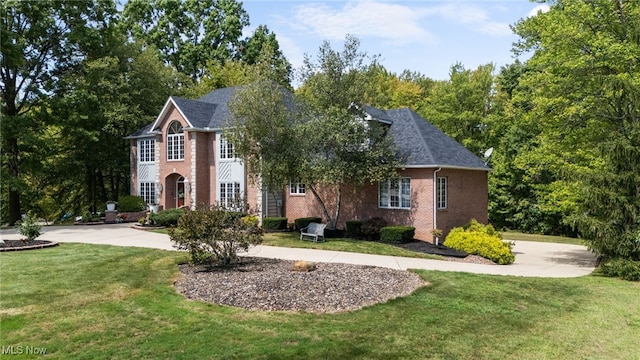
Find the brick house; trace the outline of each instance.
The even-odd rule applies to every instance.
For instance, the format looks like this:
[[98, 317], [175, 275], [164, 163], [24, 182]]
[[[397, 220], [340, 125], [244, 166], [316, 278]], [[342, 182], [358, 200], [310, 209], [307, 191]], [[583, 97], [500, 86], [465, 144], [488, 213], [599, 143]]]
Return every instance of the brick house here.
[[[161, 208], [194, 207], [198, 204], [230, 204], [239, 197], [246, 198], [251, 209], [256, 209], [260, 217], [285, 216], [291, 221], [300, 217], [315, 216], [322, 217], [319, 205], [312, 195], [306, 193], [304, 184], [291, 183], [286, 189], [275, 191], [263, 191], [258, 184], [251, 182], [241, 160], [234, 157], [233, 144], [227, 142], [222, 134], [230, 115], [227, 105], [238, 87], [215, 90], [197, 100], [170, 97], [155, 121], [127, 137], [131, 144], [131, 194], [141, 196], [150, 204], [158, 204]], [[342, 208], [337, 227], [344, 227], [346, 220], [365, 220], [374, 216], [385, 218], [390, 224], [415, 226], [417, 239], [431, 241], [433, 228], [440, 228], [447, 232], [453, 227], [463, 225], [473, 218], [486, 224], [488, 218], [488, 189], [487, 184], [489, 167], [479, 158], [408, 108], [385, 110], [364, 106], [368, 119], [378, 121], [388, 126], [388, 134], [393, 137], [404, 163], [398, 178], [362, 188], [353, 188], [343, 192]]]

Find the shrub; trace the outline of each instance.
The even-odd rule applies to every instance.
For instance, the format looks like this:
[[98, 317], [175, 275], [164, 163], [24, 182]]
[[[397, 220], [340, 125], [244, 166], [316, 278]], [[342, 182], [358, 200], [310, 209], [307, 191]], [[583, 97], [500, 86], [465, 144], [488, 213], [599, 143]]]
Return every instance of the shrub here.
[[380, 240], [380, 229], [388, 225], [387, 221], [380, 217], [374, 217], [369, 219], [362, 224], [361, 229], [362, 233], [364, 237], [370, 240]]
[[262, 226], [264, 230], [282, 230], [287, 229], [287, 220], [289, 220], [285, 217], [267, 217], [262, 219]]
[[346, 224], [346, 236], [350, 238], [357, 239], [362, 237], [362, 231], [361, 226], [362, 228], [363, 222], [361, 221], [347, 221]]
[[311, 222], [320, 223], [323, 221], [320, 217], [306, 217], [304, 218], [299, 218], [294, 220], [296, 229], [300, 230], [308, 226]]
[[18, 225], [20, 234], [26, 237], [28, 241], [32, 241], [41, 235], [40, 231], [41, 229], [41, 225], [37, 223], [37, 218], [32, 214], [28, 214], [23, 220], [19, 221]]
[[148, 215], [149, 219], [153, 224], [163, 226], [169, 227], [173, 226], [177, 226], [179, 219], [185, 212], [183, 209], [169, 209], [161, 211], [157, 213], [151, 213]]
[[146, 209], [146, 203], [142, 197], [127, 195], [123, 195], [118, 198], [118, 212], [137, 212], [142, 211]]
[[502, 265], [512, 263], [516, 260], [511, 250], [512, 244], [503, 242], [500, 237], [491, 226], [486, 226], [479, 224], [473, 219], [472, 223], [465, 228], [460, 227], [452, 229], [447, 236], [445, 240], [444, 245], [453, 249], [484, 257]]
[[190, 254], [193, 263], [211, 266], [216, 264], [226, 266], [239, 262], [238, 252], [242, 250], [247, 251], [249, 246], [261, 243], [262, 239], [262, 233], [258, 226], [250, 221], [245, 221], [243, 217], [239, 217], [233, 212], [220, 207], [209, 208], [203, 207], [196, 210], [188, 210], [179, 218], [177, 228], [169, 228], [169, 236], [178, 250], [187, 250]]
[[627, 259], [617, 258], [615, 259], [611, 259], [604, 262], [597, 269], [596, 273], [609, 277], [618, 277], [625, 280], [632, 281], [640, 281], [640, 261], [635, 261]]
[[415, 234], [415, 227], [403, 226], [387, 226], [380, 229], [380, 240], [384, 242], [393, 243], [406, 243], [412, 241]]

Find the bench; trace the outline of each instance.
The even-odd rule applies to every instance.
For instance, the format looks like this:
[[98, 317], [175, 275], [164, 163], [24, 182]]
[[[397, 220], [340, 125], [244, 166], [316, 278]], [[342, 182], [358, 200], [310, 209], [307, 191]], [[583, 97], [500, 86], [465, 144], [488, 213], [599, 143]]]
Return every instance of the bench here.
[[324, 234], [324, 230], [326, 226], [325, 224], [320, 224], [313, 222], [306, 227], [301, 229], [300, 240], [307, 240], [316, 242], [321, 241], [325, 241]]

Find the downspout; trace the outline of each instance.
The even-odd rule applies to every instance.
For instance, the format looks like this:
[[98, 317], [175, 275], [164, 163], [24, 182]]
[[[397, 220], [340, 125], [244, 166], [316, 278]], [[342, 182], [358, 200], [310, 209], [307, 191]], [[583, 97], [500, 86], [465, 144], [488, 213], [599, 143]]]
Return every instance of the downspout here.
[[[437, 173], [443, 169], [441, 167], [435, 170], [434, 169], [433, 181], [434, 179], [433, 186], [433, 230], [437, 229]], [[437, 246], [439, 242], [439, 238], [437, 236], [435, 242], [436, 247]]]

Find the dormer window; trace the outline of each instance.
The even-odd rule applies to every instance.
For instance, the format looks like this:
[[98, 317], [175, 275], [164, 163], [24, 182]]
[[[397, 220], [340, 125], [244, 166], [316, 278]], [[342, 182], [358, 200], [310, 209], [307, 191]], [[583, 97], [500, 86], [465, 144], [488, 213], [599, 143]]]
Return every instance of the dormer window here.
[[184, 134], [182, 125], [177, 121], [173, 121], [170, 125], [167, 132], [167, 160], [184, 160]]

